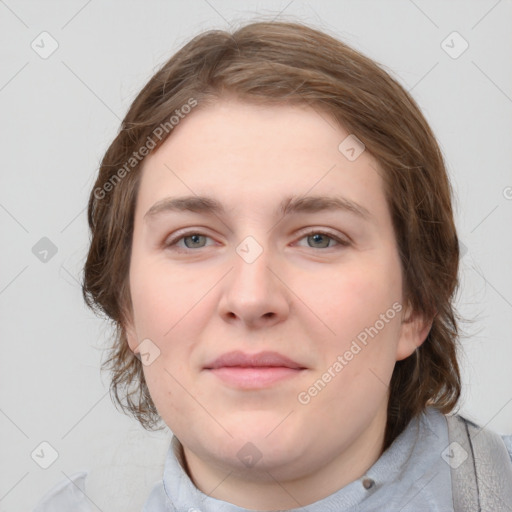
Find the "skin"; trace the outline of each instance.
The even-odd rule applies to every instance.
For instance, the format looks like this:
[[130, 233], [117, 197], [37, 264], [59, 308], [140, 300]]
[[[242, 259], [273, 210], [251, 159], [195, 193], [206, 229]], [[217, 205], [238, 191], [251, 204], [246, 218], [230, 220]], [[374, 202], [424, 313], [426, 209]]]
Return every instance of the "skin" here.
[[[354, 161], [349, 161], [337, 148], [349, 133], [329, 116], [305, 106], [256, 106], [227, 96], [212, 106], [196, 109], [178, 124], [163, 145], [145, 159], [136, 207], [130, 273], [133, 315], [127, 328], [130, 349], [137, 354], [143, 339], [150, 339], [160, 352], [154, 362], [144, 366], [145, 379], [160, 415], [183, 445], [190, 478], [201, 491], [214, 497], [253, 510], [291, 509], [316, 502], [364, 475], [381, 455], [387, 416], [388, 388], [395, 362], [409, 356], [426, 339], [431, 323], [411, 313], [402, 300], [402, 271], [390, 215], [377, 162], [366, 150]], [[224, 353], [236, 349], [252, 353], [272, 349], [301, 363], [305, 370], [263, 389], [241, 389], [228, 385], [203, 367], [206, 363]], [[282, 199], [288, 196], [340, 195], [366, 208], [371, 215], [367, 221], [348, 211], [303, 212], [284, 217], [275, 211]], [[307, 404], [298, 402], [298, 393], [308, 390], [349, 347], [357, 335], [380, 319], [396, 302], [404, 306]], [[145, 220], [144, 214], [163, 197], [209, 194], [225, 205], [225, 215], [191, 212], [167, 212]], [[250, 264], [235, 251], [247, 236], [252, 236], [264, 251]], [[250, 441], [260, 459], [249, 468], [236, 453]], [[186, 231], [189, 237], [167, 247], [172, 235]], [[308, 235], [306, 227], [317, 233], [331, 231], [327, 237]], [[338, 244], [331, 234], [350, 244]], [[205, 237], [189, 238], [194, 232]]]

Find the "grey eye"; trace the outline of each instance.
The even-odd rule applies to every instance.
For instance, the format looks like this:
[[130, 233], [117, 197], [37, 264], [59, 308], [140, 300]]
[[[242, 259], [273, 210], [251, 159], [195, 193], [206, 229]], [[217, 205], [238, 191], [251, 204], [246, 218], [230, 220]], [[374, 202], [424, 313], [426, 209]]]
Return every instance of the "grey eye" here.
[[[189, 235], [182, 238], [187, 248], [191, 248], [204, 247], [204, 245], [201, 245], [201, 240], [202, 238], [204, 242], [205, 241], [207, 237], [203, 235], [197, 234], [192, 234], [194, 235]], [[190, 245], [186, 242], [187, 240], [188, 239], [192, 240], [192, 242]]]
[[329, 245], [330, 241], [334, 239], [333, 238], [325, 234], [320, 233], [316, 233], [307, 236], [308, 242], [313, 241], [314, 245], [310, 246], [312, 247], [319, 248], [317, 247], [324, 248], [329, 247]]

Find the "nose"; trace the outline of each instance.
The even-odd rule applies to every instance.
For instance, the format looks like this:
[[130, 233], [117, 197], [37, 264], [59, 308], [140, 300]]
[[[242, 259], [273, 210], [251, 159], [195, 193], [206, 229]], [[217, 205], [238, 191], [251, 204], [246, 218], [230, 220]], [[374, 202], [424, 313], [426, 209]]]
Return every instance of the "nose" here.
[[233, 268], [222, 282], [223, 283], [222, 296], [219, 302], [219, 313], [226, 322], [245, 324], [248, 328], [268, 327], [282, 322], [289, 314], [290, 291], [285, 284], [286, 280], [280, 274], [276, 259], [272, 260], [268, 250], [262, 250], [261, 254], [253, 261], [245, 256], [243, 252], [233, 252], [232, 264]]

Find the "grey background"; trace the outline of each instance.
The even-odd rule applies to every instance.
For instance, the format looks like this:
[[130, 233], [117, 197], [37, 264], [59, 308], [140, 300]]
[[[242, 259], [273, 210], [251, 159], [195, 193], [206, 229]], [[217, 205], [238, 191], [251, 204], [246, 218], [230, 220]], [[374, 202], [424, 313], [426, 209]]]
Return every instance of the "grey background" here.
[[[120, 460], [123, 440], [136, 438], [151, 456], [159, 456], [169, 433], [148, 434], [114, 408], [108, 394], [108, 376], [98, 373], [110, 328], [83, 306], [79, 282], [87, 248], [86, 203], [102, 155], [117, 132], [121, 120], [134, 97], [158, 67], [195, 34], [207, 28], [225, 28], [250, 18], [281, 14], [281, 19], [301, 20], [338, 37], [379, 62], [414, 95], [440, 142], [457, 194], [456, 206], [458, 231], [467, 251], [462, 259], [461, 288], [457, 298], [458, 311], [472, 322], [462, 326], [466, 333], [462, 363], [464, 391], [460, 412], [501, 433], [512, 433], [512, 273], [511, 269], [512, 237], [512, 39], [510, 35], [512, 1], [288, 1], [260, 1], [194, 0], [189, 2], [167, 1], [0, 1], [0, 104], [2, 111], [0, 218], [2, 233], [0, 300], [2, 356], [0, 378], [0, 511], [28, 510], [48, 489], [77, 470], [95, 467], [103, 461]], [[58, 453], [58, 459], [47, 469], [42, 469], [30, 455], [46, 440]], [[470, 46], [457, 58], [450, 57], [441, 44], [453, 31], [458, 31]], [[30, 45], [40, 44], [43, 30], [58, 42], [57, 50], [44, 60]], [[46, 236], [58, 250], [43, 262], [36, 255]], [[461, 47], [459, 41], [453, 42], [454, 51]]]

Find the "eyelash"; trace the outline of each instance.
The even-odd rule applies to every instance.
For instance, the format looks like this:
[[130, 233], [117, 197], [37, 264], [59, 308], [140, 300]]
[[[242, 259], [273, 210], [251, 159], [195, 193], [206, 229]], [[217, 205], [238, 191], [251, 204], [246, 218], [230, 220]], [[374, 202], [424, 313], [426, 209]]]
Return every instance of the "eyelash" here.
[[[212, 238], [203, 233], [196, 231], [188, 231], [172, 238], [164, 243], [165, 248], [167, 248], [181, 252], [186, 252], [195, 251], [199, 249], [203, 249], [207, 246], [195, 249], [187, 248], [177, 248], [177, 243], [186, 238], [193, 235], [205, 236], [207, 238]], [[299, 240], [312, 235], [319, 234], [327, 237], [337, 242], [337, 246], [346, 247], [352, 244], [348, 241], [340, 238], [329, 232], [317, 230], [311, 230], [302, 234]], [[319, 248], [317, 249], [323, 250], [332, 249], [336, 247], [336, 245], [332, 247]], [[311, 249], [316, 249], [313, 247], [307, 247]]]

